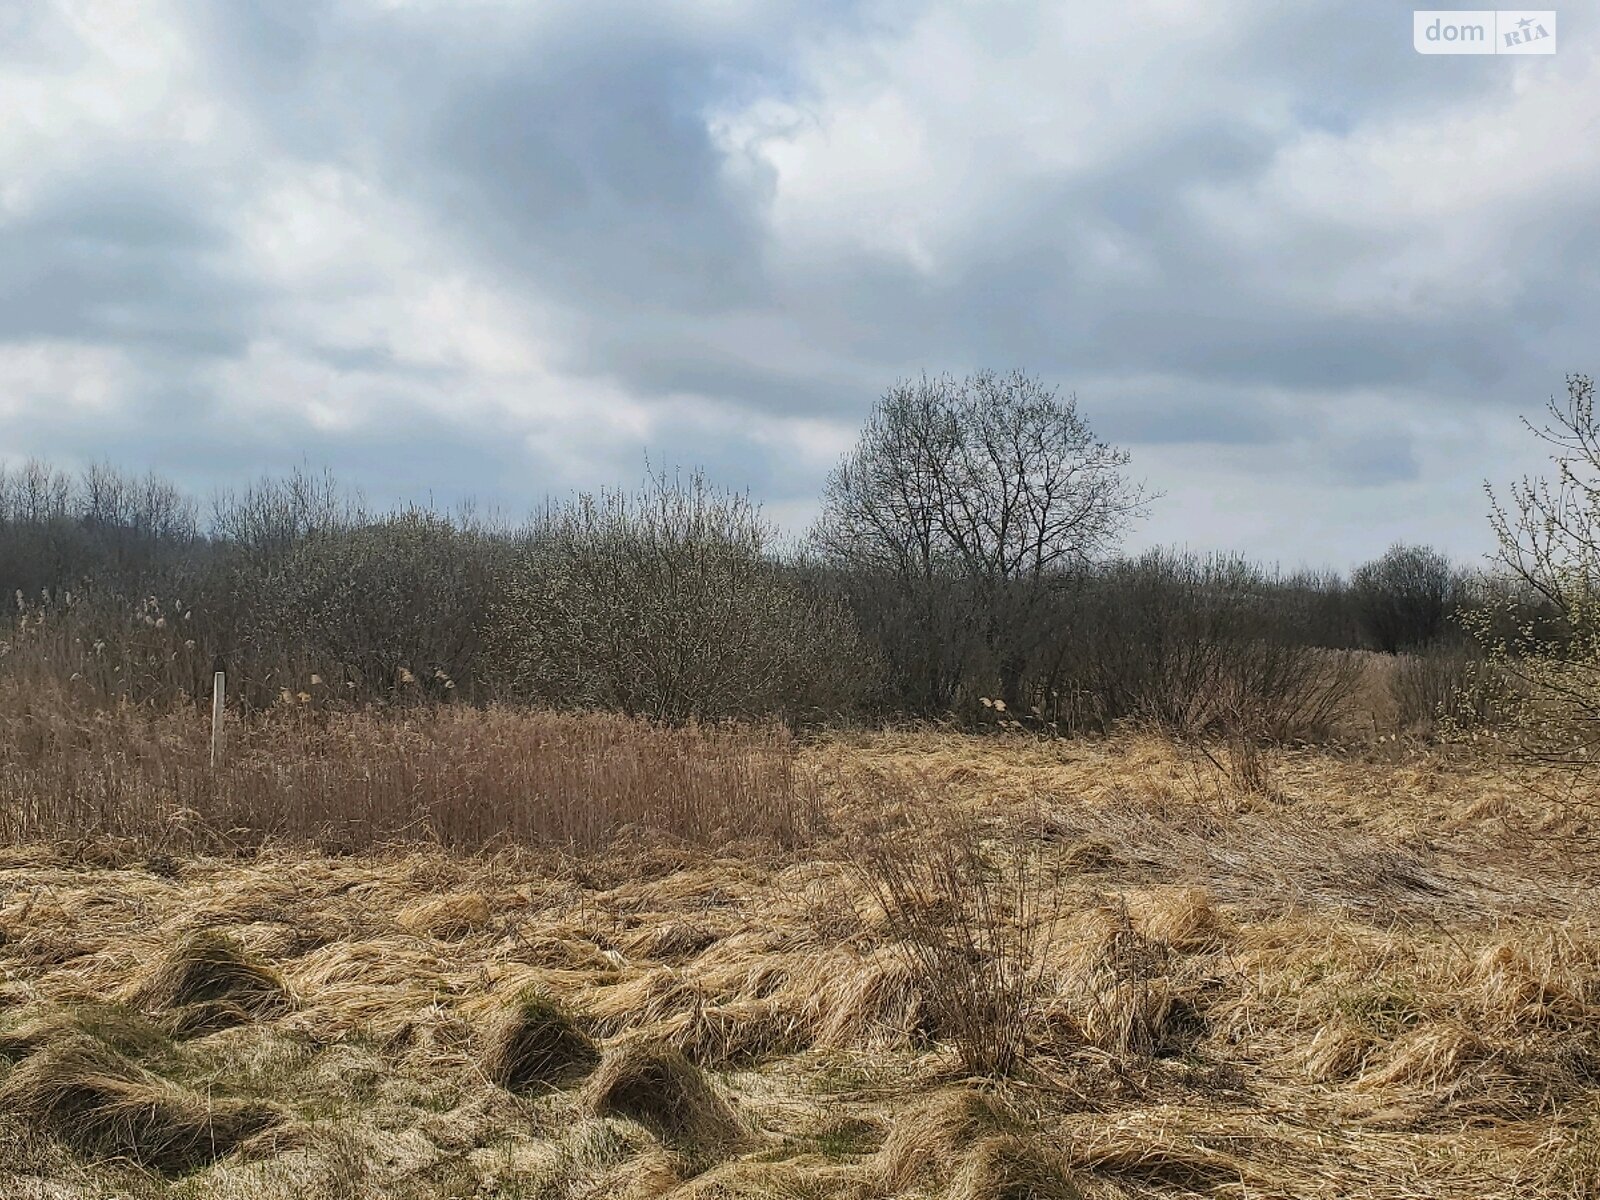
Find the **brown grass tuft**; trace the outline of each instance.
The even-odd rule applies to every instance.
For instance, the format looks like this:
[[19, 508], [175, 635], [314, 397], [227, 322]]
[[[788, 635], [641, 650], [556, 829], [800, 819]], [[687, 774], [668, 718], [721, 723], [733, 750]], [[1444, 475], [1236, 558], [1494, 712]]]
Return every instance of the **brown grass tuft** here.
[[1002, 1134], [983, 1138], [967, 1153], [946, 1194], [950, 1200], [1082, 1200], [1082, 1194], [1073, 1182], [1064, 1161], [1036, 1141], [1013, 1134]]
[[124, 1055], [145, 1057], [162, 1052], [170, 1046], [169, 1033], [140, 1013], [114, 1004], [84, 1003], [67, 1007], [51, 1006], [27, 1015], [10, 1028], [0, 1032], [0, 1059], [18, 1060], [49, 1044], [74, 1035], [86, 1036]]
[[658, 924], [640, 932], [628, 941], [625, 948], [629, 956], [670, 963], [682, 963], [694, 957], [716, 943], [722, 934], [701, 922], [678, 920]]
[[1203, 1027], [1204, 1021], [1194, 1004], [1176, 991], [1168, 979], [1121, 979], [1099, 989], [1090, 999], [1082, 1023], [1082, 1029], [1087, 1041], [1105, 1050], [1144, 1055], [1161, 1055], [1176, 1052]]
[[1017, 1121], [987, 1092], [969, 1086], [937, 1093], [921, 1101], [897, 1118], [877, 1158], [877, 1169], [886, 1190], [895, 1194], [917, 1186], [946, 1182], [956, 1168], [966, 1148], [987, 1137], [1017, 1132]]
[[[1541, 962], [1523, 946], [1503, 941], [1484, 948], [1473, 964], [1472, 979], [1478, 990], [1485, 1016], [1514, 1028], [1526, 1028], [1582, 1022], [1587, 1014], [1581, 994], [1584, 976], [1593, 964], [1577, 964], [1579, 971], [1564, 970], [1554, 953]], [[1562, 974], [1578, 977], [1563, 980]]]
[[420, 899], [400, 909], [396, 916], [396, 923], [405, 931], [421, 936], [429, 936], [445, 941], [460, 940], [489, 924], [491, 917], [489, 902], [480, 893], [461, 893]]
[[1317, 1030], [1303, 1052], [1305, 1070], [1310, 1080], [1320, 1083], [1341, 1083], [1355, 1078], [1363, 1071], [1376, 1044], [1373, 1036], [1342, 1016], [1326, 1024]]
[[580, 1030], [566, 1010], [552, 998], [537, 989], [524, 989], [492, 1025], [486, 1040], [484, 1062], [489, 1075], [497, 1084], [511, 1091], [522, 1091], [537, 1087], [553, 1087], [582, 1075], [599, 1061], [601, 1055], [592, 1040]]
[[170, 1011], [180, 1032], [194, 1032], [282, 1014], [291, 1007], [284, 984], [274, 972], [250, 960], [235, 940], [213, 932], [199, 932], [190, 935], [161, 955], [123, 990], [122, 1000], [146, 1011]]
[[103, 1157], [123, 1156], [142, 1166], [177, 1174], [214, 1160], [284, 1119], [279, 1111], [265, 1105], [198, 1095], [170, 1084], [139, 1069], [102, 1043], [81, 1035], [62, 1038], [34, 1052], [0, 1082], [0, 1109], [14, 1112], [33, 1125], [56, 1136], [81, 1153]]
[[771, 999], [754, 999], [695, 1009], [652, 1027], [652, 1034], [683, 1052], [693, 1063], [709, 1069], [749, 1065], [777, 1055], [794, 1053], [808, 1042], [806, 1024], [784, 1004]]
[[815, 1032], [815, 1045], [828, 1049], [880, 1049], [901, 1047], [929, 1040], [936, 1025], [915, 966], [893, 947], [880, 947], [863, 955], [849, 948], [817, 957], [796, 973], [786, 992], [805, 1005]]
[[711, 999], [692, 977], [677, 968], [658, 968], [596, 991], [587, 1007], [594, 1017], [596, 1028], [602, 1036], [615, 1036], [631, 1028], [639, 1028], [697, 1012], [711, 1003]]
[[1384, 1065], [1363, 1075], [1354, 1086], [1363, 1089], [1385, 1089], [1399, 1085], [1434, 1091], [1445, 1087], [1459, 1079], [1464, 1073], [1493, 1055], [1493, 1049], [1479, 1034], [1456, 1023], [1433, 1023], [1416, 1030], [1400, 1042]]
[[1183, 1127], [1182, 1114], [1158, 1109], [1100, 1123], [1094, 1129], [1090, 1138], [1070, 1146], [1069, 1159], [1071, 1167], [1173, 1189], [1210, 1191], [1219, 1184], [1247, 1182], [1240, 1160], [1232, 1154], [1206, 1145], [1206, 1139]]
[[640, 1123], [671, 1146], [692, 1150], [733, 1148], [749, 1139], [730, 1107], [701, 1073], [680, 1051], [658, 1042], [634, 1039], [609, 1050], [582, 1093], [581, 1102], [585, 1110], [597, 1116], [622, 1116]]
[[1184, 887], [1150, 897], [1142, 909], [1144, 932], [1180, 952], [1195, 953], [1217, 949], [1224, 943], [1228, 929], [1227, 922], [1213, 905], [1207, 890], [1199, 887]]

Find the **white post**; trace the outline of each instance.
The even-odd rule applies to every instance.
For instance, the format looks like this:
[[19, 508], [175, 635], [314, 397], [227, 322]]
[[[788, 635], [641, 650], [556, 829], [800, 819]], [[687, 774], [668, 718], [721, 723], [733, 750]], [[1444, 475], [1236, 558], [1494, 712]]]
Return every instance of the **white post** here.
[[214, 686], [212, 712], [211, 766], [213, 770], [217, 765], [222, 748], [223, 730], [223, 723], [225, 711], [225, 672], [218, 670], [214, 672]]

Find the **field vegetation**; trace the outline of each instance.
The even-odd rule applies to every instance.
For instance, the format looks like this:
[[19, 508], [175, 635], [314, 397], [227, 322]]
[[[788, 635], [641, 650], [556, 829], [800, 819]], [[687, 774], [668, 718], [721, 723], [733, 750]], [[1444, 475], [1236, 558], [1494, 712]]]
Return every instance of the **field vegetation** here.
[[[245, 826], [271, 808], [232, 811], [231, 842], [153, 824], [142, 833], [35, 831], [3, 851], [0, 964], [0, 1191], [17, 1196], [962, 1196], [1575, 1196], [1596, 1188], [1600, 939], [1585, 821], [1484, 764], [1401, 743], [1341, 756], [1311, 748], [1270, 753], [1270, 790], [1249, 789], [1165, 734], [1057, 741], [945, 731], [833, 734], [798, 744], [768, 732], [710, 737], [621, 721], [601, 736], [552, 737], [549, 717], [475, 714], [509, 740], [516, 720], [547, 764], [540, 800], [554, 829], [582, 827], [591, 842], [546, 841], [523, 830], [450, 846], [416, 825], [392, 837], [356, 836], [331, 790], [320, 830], [295, 806], [269, 831]], [[341, 747], [370, 746], [342, 779], [408, 745], [414, 761], [461, 762], [455, 723], [401, 713], [380, 741], [341, 729]], [[406, 785], [444, 831], [458, 828], [475, 794], [415, 775]], [[611, 817], [602, 830], [570, 815], [593, 803]]]
[[[1064, 399], [1022, 376], [983, 375], [894, 387], [831, 482], [806, 545], [786, 547], [752, 504], [697, 477], [656, 476], [637, 492], [557, 500], [519, 527], [470, 513], [370, 512], [326, 478], [301, 474], [213, 498], [209, 515], [162, 481], [27, 465], [0, 475], [0, 580], [16, 599], [0, 642], [0, 1195], [36, 1198], [693, 1197], [697, 1198], [1600, 1197], [1600, 850], [1591, 800], [1597, 428], [1587, 381], [1577, 377], [1545, 428], [1558, 468], [1492, 509], [1499, 563], [1468, 571], [1426, 547], [1398, 546], [1344, 578], [1167, 551], [1121, 556], [1118, 538], [1154, 499]], [[213, 729], [209, 687], [225, 668], [229, 702]]]

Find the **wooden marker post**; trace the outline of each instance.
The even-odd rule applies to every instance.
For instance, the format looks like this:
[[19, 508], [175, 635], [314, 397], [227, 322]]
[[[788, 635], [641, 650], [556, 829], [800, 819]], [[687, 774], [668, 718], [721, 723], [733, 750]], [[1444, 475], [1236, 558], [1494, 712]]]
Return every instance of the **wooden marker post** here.
[[223, 748], [223, 726], [225, 714], [226, 673], [225, 665], [219, 655], [214, 664], [212, 717], [211, 762], [212, 770], [217, 767]]

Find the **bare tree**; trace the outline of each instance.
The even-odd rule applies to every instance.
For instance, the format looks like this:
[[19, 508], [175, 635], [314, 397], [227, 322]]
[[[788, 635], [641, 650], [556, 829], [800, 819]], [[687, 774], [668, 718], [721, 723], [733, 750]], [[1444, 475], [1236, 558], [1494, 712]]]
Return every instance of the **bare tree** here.
[[1538, 427], [1524, 420], [1531, 433], [1552, 447], [1555, 480], [1525, 477], [1511, 487], [1509, 508], [1491, 493], [1491, 523], [1498, 541], [1497, 560], [1516, 577], [1564, 613], [1600, 593], [1600, 424], [1595, 413], [1595, 382], [1586, 375], [1568, 376], [1566, 398], [1547, 402], [1548, 423]]
[[1379, 558], [1363, 564], [1352, 573], [1351, 589], [1357, 615], [1364, 633], [1377, 649], [1391, 654], [1428, 645], [1442, 638], [1464, 593], [1465, 579], [1445, 555], [1428, 546], [1409, 546], [1397, 543]]
[[[1035, 617], [1070, 571], [1097, 561], [1131, 519], [1143, 514], [1148, 494], [1126, 478], [1127, 453], [1096, 439], [1071, 396], [1065, 398], [1024, 373], [980, 372], [961, 381], [945, 376], [904, 381], [891, 388], [874, 409], [855, 448], [829, 477], [812, 543], [835, 563], [890, 579], [918, 622], [923, 644], [921, 692], [924, 707], [949, 703], [960, 673], [938, 649], [941, 641], [970, 632], [984, 652], [1007, 704], [1015, 706], [1036, 634]], [[961, 585], [966, 620], [951, 620], [947, 595], [952, 581]]]
[[361, 524], [367, 518], [358, 501], [343, 492], [329, 470], [316, 474], [298, 468], [284, 478], [264, 477], [241, 492], [225, 491], [212, 497], [211, 536], [253, 565], [279, 561], [303, 538]]

